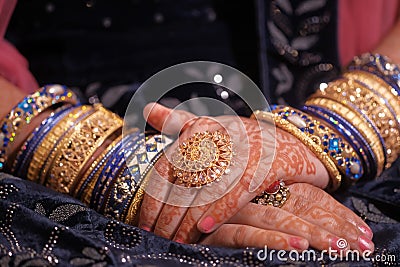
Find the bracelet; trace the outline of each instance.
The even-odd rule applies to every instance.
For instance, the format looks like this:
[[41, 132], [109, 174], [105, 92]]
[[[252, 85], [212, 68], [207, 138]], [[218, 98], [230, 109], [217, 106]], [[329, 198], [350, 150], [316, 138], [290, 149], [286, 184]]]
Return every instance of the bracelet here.
[[49, 170], [47, 175], [46, 186], [62, 193], [69, 193], [74, 191], [75, 185], [84, 167], [90, 160], [92, 155], [103, 143], [107, 139], [121, 131], [123, 122], [119, 116], [107, 110], [100, 105], [95, 105], [95, 112], [82, 120], [75, 126], [71, 134], [64, 138], [61, 143], [57, 145], [57, 153]]
[[322, 147], [324, 152], [333, 160], [342, 174], [354, 181], [357, 181], [364, 173], [361, 160], [351, 145], [327, 125], [311, 116], [293, 108], [282, 106], [271, 106], [272, 112], [280, 117], [280, 118], [288, 121], [297, 127], [318, 145]]
[[90, 115], [95, 110], [90, 106], [83, 105], [75, 108], [52, 128], [48, 133], [43, 140], [37, 147], [34, 153], [31, 161], [29, 165], [27, 174], [27, 178], [32, 181], [37, 182], [43, 185], [45, 181], [46, 172], [47, 168], [45, 166], [51, 164], [53, 158], [54, 158], [57, 147], [56, 146], [59, 140], [61, 140], [64, 135], [69, 132], [72, 127], [86, 116]]
[[[135, 218], [144, 196], [145, 189], [151, 176], [149, 173], [153, 170], [153, 168], [157, 161], [161, 158], [164, 153], [164, 150], [168, 148], [174, 140], [164, 135], [157, 134], [150, 137], [146, 136], [146, 150], [148, 154], [149, 159], [148, 164], [144, 169], [142, 168], [140, 173], [141, 175], [141, 180], [138, 184], [135, 195], [129, 204], [125, 221], [125, 223], [133, 225]], [[135, 165], [135, 160], [128, 162], [128, 167], [130, 168]]]
[[370, 147], [374, 152], [377, 162], [377, 175], [379, 176], [382, 172], [385, 165], [385, 161], [384, 148], [380, 140], [379, 136], [373, 128], [371, 124], [367, 121], [359, 114], [353, 111], [346, 106], [338, 102], [325, 98], [310, 98], [304, 103], [308, 106], [315, 106], [330, 110], [334, 110], [339, 116], [343, 118], [354, 126], [358, 131], [367, 141]]
[[396, 90], [379, 77], [371, 73], [359, 70], [355, 70], [343, 73], [343, 76], [349, 79], [357, 80], [359, 82], [363, 84], [371, 90], [374, 90], [380, 94], [388, 102], [390, 106], [395, 112], [397, 122], [400, 124], [400, 97]]
[[11, 172], [15, 175], [19, 177], [26, 177], [28, 168], [34, 152], [46, 136], [49, 131], [62, 119], [70, 112], [71, 112], [72, 108], [70, 105], [64, 105], [55, 111], [51, 113], [49, 117], [44, 120], [31, 134], [27, 139], [18, 152], [12, 165]]
[[277, 127], [291, 134], [299, 140], [312, 151], [317, 158], [322, 162], [328, 172], [331, 179], [329, 184], [327, 188], [328, 191], [335, 191], [340, 186], [341, 180], [341, 175], [335, 163], [331, 158], [324, 150], [321, 146], [316, 143], [308, 134], [303, 132], [296, 126], [287, 120], [282, 118], [276, 114], [270, 113], [263, 111], [254, 111], [252, 118], [263, 120], [263, 118], [269, 118], [265, 121], [270, 122], [270, 119], [273, 119]]
[[9, 143], [14, 141], [16, 137], [24, 126], [30, 123], [33, 118], [45, 110], [58, 104], [67, 103], [74, 105], [78, 103], [78, 100], [75, 94], [65, 86], [57, 85], [46, 85], [34, 93], [26, 97], [18, 104], [17, 104], [5, 118], [0, 121], [1, 128], [0, 137], [0, 170], [4, 169], [7, 161], [8, 153], [8, 147]]
[[76, 198], [80, 200], [85, 204], [90, 205], [90, 199], [94, 186], [94, 184], [97, 180], [104, 165], [106, 161], [115, 150], [117, 144], [122, 140], [122, 135], [120, 135], [110, 143], [98, 157], [92, 163], [88, 170], [84, 173], [80, 182], [77, 186], [75, 190], [72, 195]]
[[373, 178], [376, 177], [376, 160], [372, 150], [367, 142], [358, 131], [352, 125], [335, 113], [329, 110], [314, 106], [305, 106], [301, 109], [306, 112], [323, 120], [328, 123], [338, 131], [349, 142], [362, 160], [363, 164], [364, 173], [363, 177]]
[[[109, 190], [114, 178], [117, 171], [126, 164], [125, 159], [125, 150], [136, 150], [139, 145], [140, 139], [140, 132], [138, 131], [127, 135], [120, 141], [116, 147], [115, 151], [110, 156], [106, 162], [99, 176], [93, 189], [91, 198], [90, 203], [90, 207], [94, 208], [95, 210], [100, 211], [102, 208], [103, 201], [106, 197], [106, 195]], [[114, 176], [110, 175], [114, 172]]]
[[351, 70], [363, 70], [371, 73], [376, 75], [380, 77], [397, 91], [397, 94], [400, 94], [400, 68], [395, 64], [387, 57], [379, 54], [364, 53], [360, 56], [354, 57], [353, 61], [349, 64], [348, 69]]
[[397, 159], [397, 152], [399, 149], [399, 144], [396, 140], [400, 140], [400, 134], [396, 126], [396, 122], [395, 111], [385, 104], [383, 97], [375, 94], [358, 82], [350, 80], [339, 79], [333, 82], [331, 82], [327, 88], [317, 91], [312, 97], [319, 97], [328, 98], [335, 101], [339, 101], [356, 112], [360, 113], [376, 130], [380, 137], [382, 143], [385, 148], [386, 164], [384, 165], [388, 166]]

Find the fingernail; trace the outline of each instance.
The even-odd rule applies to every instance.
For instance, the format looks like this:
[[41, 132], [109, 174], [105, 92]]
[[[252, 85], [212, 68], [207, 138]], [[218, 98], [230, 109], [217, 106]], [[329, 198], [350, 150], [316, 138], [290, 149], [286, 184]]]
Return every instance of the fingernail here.
[[367, 238], [372, 239], [373, 235], [373, 234], [370, 228], [363, 225], [359, 225], [358, 228]]
[[340, 251], [345, 251], [348, 247], [348, 243], [346, 239], [334, 237], [330, 239], [330, 247], [335, 250]]
[[289, 241], [291, 247], [292, 247], [299, 250], [304, 250], [308, 248], [308, 242], [304, 239], [296, 237], [291, 237]]
[[176, 239], [175, 242], [182, 244], [184, 244], [183, 240], [181, 239]]
[[358, 243], [361, 250], [364, 251], [368, 250], [372, 252], [374, 251], [374, 244], [368, 239], [363, 236], [360, 236], [358, 240]]
[[207, 233], [211, 231], [215, 224], [215, 223], [214, 219], [210, 216], [208, 216], [202, 220], [199, 225], [199, 227], [202, 232]]
[[151, 229], [149, 227], [145, 226], [141, 226], [140, 228], [146, 231], [151, 232]]

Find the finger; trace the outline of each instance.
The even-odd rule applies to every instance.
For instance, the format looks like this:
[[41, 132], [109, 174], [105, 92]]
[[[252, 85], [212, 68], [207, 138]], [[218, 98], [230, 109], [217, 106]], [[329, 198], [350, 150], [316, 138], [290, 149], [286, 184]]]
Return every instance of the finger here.
[[297, 183], [289, 186], [292, 192], [302, 192], [302, 196], [312, 202], [316, 203], [320, 203], [320, 206], [326, 210], [346, 220], [356, 226], [360, 232], [362, 232], [367, 238], [371, 240], [373, 236], [373, 233], [369, 226], [358, 216], [352, 211], [337, 201], [330, 195], [325, 192], [326, 191], [315, 189], [317, 188], [301, 183]]
[[[302, 192], [301, 196], [295, 193], [290, 197], [282, 208], [283, 209], [293, 214], [318, 227], [314, 230], [324, 229], [337, 237], [328, 237], [330, 243], [329, 245], [335, 248], [339, 241], [340, 237], [345, 237], [346, 241], [351, 248], [361, 251], [369, 250], [374, 251], [374, 245], [356, 225], [348, 221], [346, 218], [350, 217], [353, 213], [350, 209], [344, 216], [339, 216], [333, 211], [331, 212], [325, 208], [334, 205], [338, 202], [332, 198], [326, 193], [318, 188], [307, 185], [306, 187], [310, 187], [305, 193], [305, 190], [299, 191], [293, 191], [291, 186], [292, 192]], [[313, 192], [317, 190], [326, 196], [318, 201], [317, 198], [309, 200], [305, 196], [308, 192], [308, 197], [313, 194], [320, 194]]]
[[168, 160], [164, 154], [157, 162], [152, 170], [148, 174], [149, 178], [149, 182], [145, 189], [145, 193], [143, 199], [140, 210], [138, 226], [144, 230], [151, 231], [155, 226], [160, 213], [170, 190], [170, 182], [173, 182], [173, 179], [169, 176]]
[[143, 111], [144, 117], [149, 124], [157, 130], [165, 134], [170, 135], [176, 135], [183, 131], [190, 126], [190, 122], [194, 120], [197, 116], [189, 112], [183, 110], [171, 109], [168, 108], [156, 103], [151, 103], [146, 105]]
[[194, 208], [189, 208], [189, 209], [182, 221], [182, 222], [177, 230], [173, 239], [174, 240], [180, 243], [195, 243], [200, 239], [201, 235], [197, 228], [197, 223], [199, 219], [200, 219], [202, 215], [209, 207], [209, 205], [204, 205]]
[[266, 246], [269, 248], [279, 250], [296, 250], [301, 251], [307, 249], [309, 245], [307, 240], [303, 238], [281, 232], [266, 230], [246, 225], [228, 224], [224, 224], [214, 232], [206, 236], [200, 243], [207, 245], [212, 245], [236, 248], [249, 247], [262, 247]]
[[341, 232], [339, 236], [325, 229], [287, 211], [270, 205], [262, 205], [251, 203], [249, 203], [246, 207], [241, 210], [233, 217], [229, 221], [229, 223], [242, 224], [268, 230], [280, 232], [301, 237], [308, 240], [309, 245], [319, 250], [327, 250], [331, 248], [339, 250], [346, 249], [348, 247], [339, 248], [334, 245], [345, 236]]

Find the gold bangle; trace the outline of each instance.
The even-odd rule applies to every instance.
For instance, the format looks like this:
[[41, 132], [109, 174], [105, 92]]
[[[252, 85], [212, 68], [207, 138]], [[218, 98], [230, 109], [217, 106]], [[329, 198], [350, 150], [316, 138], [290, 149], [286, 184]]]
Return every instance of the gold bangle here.
[[355, 112], [360, 112], [369, 118], [369, 122], [377, 129], [383, 141], [383, 144], [385, 148], [386, 164], [386, 168], [390, 166], [397, 158], [397, 153], [399, 149], [399, 143], [396, 141], [400, 139], [400, 132], [396, 127], [396, 119], [393, 111], [388, 108], [383, 97], [381, 97], [360, 83], [354, 80], [350, 80], [346, 79], [339, 79], [330, 83], [327, 88], [318, 90], [312, 97], [320, 97], [329, 99], [340, 102]]
[[252, 114], [251, 118], [267, 122], [268, 123], [274, 122], [277, 127], [289, 133], [303, 143], [306, 147], [310, 149], [315, 156], [321, 161], [327, 170], [330, 177], [330, 182], [327, 188], [327, 190], [332, 192], [339, 188], [342, 178], [340, 173], [335, 163], [326, 152], [324, 152], [323, 148], [318, 144], [309, 136], [303, 132], [296, 126], [287, 120], [281, 118], [281, 117], [274, 113], [257, 110]]
[[49, 132], [43, 140], [38, 146], [33, 156], [28, 168], [27, 174], [27, 178], [32, 181], [38, 182], [43, 185], [44, 179], [41, 178], [45, 175], [42, 170], [46, 162], [52, 158], [56, 151], [54, 149], [59, 139], [73, 126], [76, 121], [86, 114], [90, 114], [93, 110], [91, 106], [82, 106], [76, 108], [55, 125]]
[[320, 98], [316, 97], [314, 98], [310, 98], [306, 101], [306, 105], [322, 107], [323, 108], [327, 108], [328, 110], [332, 110], [354, 126], [367, 141], [373, 151], [377, 161], [377, 174], [378, 176], [382, 173], [384, 166], [385, 161], [384, 150], [381, 142], [377, 133], [373, 129], [369, 122], [364, 119], [361, 115], [353, 111], [346, 106], [340, 103], [330, 99], [324, 98]]
[[339, 188], [341, 181], [342, 177], [336, 165], [327, 153], [324, 152], [322, 147], [316, 143], [315, 143], [313, 139], [303, 132], [293, 124], [286, 120], [282, 119], [275, 115], [274, 118], [275, 124], [281, 129], [291, 134], [299, 140], [309, 148], [318, 158], [323, 164], [326, 168], [330, 176], [330, 183], [327, 188], [328, 191], [332, 192]]
[[[79, 196], [79, 199], [85, 204], [89, 205], [92, 192], [99, 176], [103, 168], [102, 168], [106, 163], [106, 157], [109, 152], [122, 140], [122, 135], [120, 135], [111, 142], [97, 158], [93, 161], [91, 165], [88, 169], [83, 175], [79, 182], [79, 183], [76, 187], [76, 189], [73, 194], [74, 197], [78, 197], [79, 190], [82, 190], [82, 192]], [[88, 183], [84, 189], [82, 187], [86, 181]], [[92, 174], [93, 170], [96, 172]], [[90, 178], [90, 181], [87, 180]]]
[[384, 80], [377, 76], [371, 73], [365, 71], [359, 70], [353, 70], [348, 72], [343, 73], [343, 76], [350, 79], [356, 80], [366, 85], [376, 91], [380, 94], [387, 100], [391, 107], [396, 113], [396, 120], [400, 125], [400, 97], [395, 89], [384, 81]]
[[47, 176], [46, 186], [62, 193], [69, 193], [74, 191], [75, 185], [78, 180], [83, 167], [88, 163], [92, 155], [103, 142], [111, 136], [122, 129], [123, 120], [117, 115], [99, 105], [95, 106], [96, 111], [78, 123], [72, 132], [68, 137], [63, 138], [62, 142], [57, 147], [57, 153], [49, 169]]

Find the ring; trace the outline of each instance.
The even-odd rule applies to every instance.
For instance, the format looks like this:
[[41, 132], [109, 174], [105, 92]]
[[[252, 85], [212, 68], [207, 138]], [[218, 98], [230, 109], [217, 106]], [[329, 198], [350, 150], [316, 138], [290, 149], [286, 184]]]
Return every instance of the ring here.
[[290, 196], [290, 192], [288, 187], [286, 187], [284, 181], [280, 180], [282, 181], [276, 181], [271, 185], [262, 193], [253, 199], [252, 202], [257, 204], [266, 205], [271, 205], [275, 207], [282, 207]]
[[204, 185], [207, 185], [215, 181], [219, 181], [222, 175], [230, 172], [229, 167], [231, 163], [233, 153], [232, 150], [233, 144], [229, 136], [229, 135], [217, 131], [212, 133], [207, 131], [193, 134], [190, 138], [186, 139], [174, 152], [172, 155], [172, 160], [173, 176], [177, 179], [177, 183], [189, 187], [196, 187], [198, 188]]

